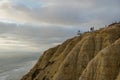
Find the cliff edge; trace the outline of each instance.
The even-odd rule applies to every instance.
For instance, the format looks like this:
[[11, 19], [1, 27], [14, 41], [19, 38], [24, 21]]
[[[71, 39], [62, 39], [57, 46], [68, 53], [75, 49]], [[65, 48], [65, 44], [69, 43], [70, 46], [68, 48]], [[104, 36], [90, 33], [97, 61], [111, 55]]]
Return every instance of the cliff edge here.
[[36, 64], [30, 71], [29, 73], [24, 76], [21, 80], [120, 80], [120, 23], [114, 23], [116, 24], [112, 24], [107, 27], [91, 32], [86, 32], [83, 34], [79, 36], [77, 36], [71, 39], [69, 39], [60, 45], [59, 45], [44, 52], [44, 53], [40, 58]]

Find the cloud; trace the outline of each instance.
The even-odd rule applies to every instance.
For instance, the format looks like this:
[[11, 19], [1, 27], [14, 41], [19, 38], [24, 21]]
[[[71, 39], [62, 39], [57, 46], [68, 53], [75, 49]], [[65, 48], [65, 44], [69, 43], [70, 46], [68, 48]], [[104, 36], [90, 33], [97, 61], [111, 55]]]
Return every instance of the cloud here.
[[[104, 25], [110, 23], [112, 22], [110, 21], [120, 20], [119, 17], [118, 19], [120, 13], [119, 8], [120, 7], [119, 4], [120, 1], [118, 0], [103, 0], [105, 1], [93, 0], [89, 1], [89, 0], [54, 0], [26, 0], [25, 2], [22, 0], [7, 0], [8, 2], [3, 3], [1, 6], [2, 9], [4, 5], [6, 7], [1, 11], [5, 13], [6, 13], [5, 17], [18, 21], [23, 22], [45, 24], [65, 25], [69, 25], [78, 26], [89, 23], [95, 23], [93, 22], [98, 21]], [[99, 25], [97, 26], [101, 26], [103, 25]], [[2, 14], [1, 16], [3, 16]]]
[[54, 46], [66, 40], [66, 39], [76, 35], [76, 33], [78, 29], [78, 28], [69, 27], [55, 26], [43, 26], [33, 25], [29, 25], [25, 24], [17, 25], [13, 23], [12, 24], [10, 23], [2, 23], [1, 21], [0, 26], [0, 47], [1, 45], [0, 49], [6, 50], [4, 49], [11, 50], [26, 50], [30, 51], [29, 50], [33, 51], [37, 50], [35, 51], [42, 51], [46, 49]]
[[6, 48], [15, 49], [21, 49], [32, 50], [32, 48], [38, 50], [38, 48], [42, 50], [44, 50], [49, 47], [53, 46], [62, 42], [66, 39], [75, 35], [77, 30], [88, 31], [90, 26], [95, 26], [96, 30], [97, 29], [101, 27], [104, 27], [104, 25], [108, 24], [114, 21], [119, 21], [120, 19], [119, 17], [120, 11], [119, 9], [120, 5], [119, 6], [120, 1], [118, 0], [106, 0], [102, 1], [98, 0], [52, 0], [7, 0], [1, 0], [0, 3], [0, 34], [1, 42], [5, 40], [4, 44], [5, 45], [1, 44], [4, 49]]

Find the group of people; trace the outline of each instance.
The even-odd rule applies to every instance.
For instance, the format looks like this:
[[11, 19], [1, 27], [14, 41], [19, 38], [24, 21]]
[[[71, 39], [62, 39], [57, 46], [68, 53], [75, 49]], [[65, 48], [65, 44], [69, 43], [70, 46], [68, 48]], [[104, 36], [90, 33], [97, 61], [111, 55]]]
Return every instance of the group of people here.
[[[90, 28], [90, 32], [94, 32], [94, 26]], [[81, 35], [82, 34], [80, 30], [78, 30], [77, 35]]]

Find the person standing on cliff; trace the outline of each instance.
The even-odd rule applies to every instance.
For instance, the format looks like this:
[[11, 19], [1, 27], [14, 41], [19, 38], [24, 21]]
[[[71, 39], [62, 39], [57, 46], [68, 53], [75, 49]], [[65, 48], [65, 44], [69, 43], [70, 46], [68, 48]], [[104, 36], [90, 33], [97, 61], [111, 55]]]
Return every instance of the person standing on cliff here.
[[94, 26], [90, 28], [90, 31], [93, 32], [94, 30]]

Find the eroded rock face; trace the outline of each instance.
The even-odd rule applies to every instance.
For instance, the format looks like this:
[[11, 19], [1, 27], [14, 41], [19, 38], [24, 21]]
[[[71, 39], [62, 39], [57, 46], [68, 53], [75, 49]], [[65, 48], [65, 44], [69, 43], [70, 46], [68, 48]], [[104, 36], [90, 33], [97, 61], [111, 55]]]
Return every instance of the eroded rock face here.
[[119, 75], [120, 63], [120, 40], [119, 38], [116, 42], [105, 48], [100, 51], [94, 58], [94, 59], [91, 60], [88, 64], [86, 68], [83, 72], [79, 79], [80, 80], [116, 80], [117, 76]]
[[75, 37], [66, 41], [62, 44], [48, 50], [44, 52], [44, 53], [40, 58], [36, 64], [31, 70], [29, 73], [24, 76], [21, 80], [120, 80], [120, 23], [116, 23], [116, 24], [108, 26], [108, 27], [103, 29], [92, 32], [87, 32], [80, 36]]

